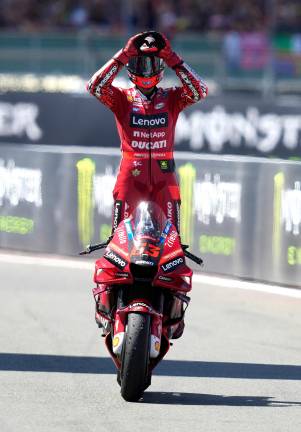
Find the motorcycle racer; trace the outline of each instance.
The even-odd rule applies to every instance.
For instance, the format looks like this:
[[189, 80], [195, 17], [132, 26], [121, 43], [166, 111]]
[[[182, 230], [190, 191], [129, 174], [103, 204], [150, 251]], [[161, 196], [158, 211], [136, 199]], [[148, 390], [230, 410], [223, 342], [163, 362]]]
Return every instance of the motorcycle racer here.
[[[87, 90], [114, 113], [121, 144], [122, 157], [116, 183], [113, 192], [114, 203], [112, 228], [113, 233], [122, 219], [128, 217], [141, 200], [148, 200], [155, 201], [163, 210], [167, 217], [177, 228], [180, 233], [180, 194], [176, 176], [173, 154], [175, 128], [179, 113], [186, 107], [199, 101], [207, 96], [208, 88], [199, 76], [172, 49], [169, 41], [163, 34], [153, 31], [148, 31], [136, 35], [130, 38], [124, 48], [119, 51], [101, 68], [93, 75], [87, 85]], [[174, 70], [183, 86], [163, 89], [157, 86], [163, 77], [165, 64]], [[128, 89], [116, 87], [112, 84], [114, 79], [125, 65], [128, 75], [134, 86]]]

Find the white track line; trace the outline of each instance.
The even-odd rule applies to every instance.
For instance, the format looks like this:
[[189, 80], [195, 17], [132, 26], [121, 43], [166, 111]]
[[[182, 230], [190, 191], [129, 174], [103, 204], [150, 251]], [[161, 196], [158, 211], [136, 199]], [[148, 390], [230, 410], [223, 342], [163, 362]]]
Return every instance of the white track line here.
[[[221, 287], [256, 291], [279, 295], [301, 299], [301, 289], [280, 286], [255, 282], [251, 282], [225, 277], [227, 278], [201, 274], [194, 274], [193, 278], [194, 282]], [[40, 266], [65, 268], [94, 271], [94, 261], [83, 259], [70, 259], [62, 257], [44, 257], [40, 256], [24, 255], [17, 253], [0, 253], [0, 262], [10, 264], [20, 264]]]
[[285, 287], [277, 285], [266, 284], [258, 282], [250, 282], [238, 279], [226, 278], [214, 276], [198, 274], [194, 274], [193, 279], [195, 282], [207, 284], [207, 285], [220, 286], [226, 288], [231, 288], [256, 291], [285, 296], [301, 299], [301, 289], [293, 288], [289, 287]]
[[61, 258], [55, 257], [44, 257], [40, 256], [24, 255], [15, 253], [9, 254], [0, 253], [0, 262], [11, 264], [18, 264], [46, 266], [51, 267], [68, 268], [84, 270], [94, 270], [94, 261], [83, 259], [70, 259], [62, 257]]

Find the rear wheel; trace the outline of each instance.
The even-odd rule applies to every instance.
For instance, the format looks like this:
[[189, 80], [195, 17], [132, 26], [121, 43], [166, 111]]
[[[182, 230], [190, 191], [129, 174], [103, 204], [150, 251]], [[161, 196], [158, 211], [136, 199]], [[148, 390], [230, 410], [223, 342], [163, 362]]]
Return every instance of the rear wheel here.
[[150, 321], [150, 315], [138, 313], [130, 313], [128, 316], [128, 321], [127, 328], [122, 355], [121, 374], [121, 396], [127, 401], [138, 401], [141, 397], [149, 382], [148, 370], [149, 360]]

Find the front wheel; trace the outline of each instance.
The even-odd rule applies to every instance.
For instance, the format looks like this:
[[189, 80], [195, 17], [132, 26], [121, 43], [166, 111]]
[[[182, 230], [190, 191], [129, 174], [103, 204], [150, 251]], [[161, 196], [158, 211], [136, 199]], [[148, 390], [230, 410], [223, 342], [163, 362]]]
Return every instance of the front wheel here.
[[121, 374], [121, 396], [127, 401], [138, 401], [141, 397], [145, 389], [148, 385], [149, 379], [148, 375], [149, 355], [150, 325], [150, 315], [132, 312], [128, 314], [128, 321], [127, 328], [122, 355]]

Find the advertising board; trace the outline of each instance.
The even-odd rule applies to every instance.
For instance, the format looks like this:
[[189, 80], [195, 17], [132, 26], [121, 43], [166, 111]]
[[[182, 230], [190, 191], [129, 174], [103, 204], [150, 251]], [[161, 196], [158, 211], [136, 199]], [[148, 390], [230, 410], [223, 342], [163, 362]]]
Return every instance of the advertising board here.
[[[177, 124], [175, 139], [175, 148], [180, 151], [191, 151], [197, 154], [227, 154], [300, 159], [301, 151], [301, 124], [300, 101], [278, 99], [274, 101], [268, 101], [240, 93], [222, 95], [218, 97], [208, 97], [206, 100], [192, 106], [180, 113]], [[35, 144], [110, 147], [119, 147], [119, 140], [117, 133], [113, 114], [93, 97], [87, 94], [16, 93], [11, 92], [0, 95], [0, 142]]]
[[[184, 244], [190, 244], [190, 250], [204, 259], [203, 271], [298, 286], [301, 278], [301, 164], [297, 162], [269, 161], [262, 158], [223, 157], [182, 154], [177, 153], [177, 173], [181, 190], [181, 239]], [[103, 149], [83, 148], [75, 150], [65, 147], [58, 147], [2, 145], [0, 157], [0, 248], [72, 255], [76, 255], [88, 244], [106, 240], [111, 233], [112, 207], [113, 201], [112, 194], [120, 159], [117, 151], [113, 149]]]

